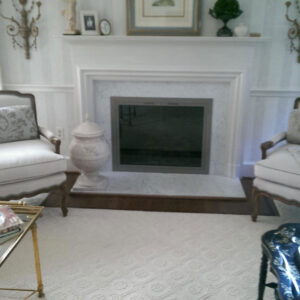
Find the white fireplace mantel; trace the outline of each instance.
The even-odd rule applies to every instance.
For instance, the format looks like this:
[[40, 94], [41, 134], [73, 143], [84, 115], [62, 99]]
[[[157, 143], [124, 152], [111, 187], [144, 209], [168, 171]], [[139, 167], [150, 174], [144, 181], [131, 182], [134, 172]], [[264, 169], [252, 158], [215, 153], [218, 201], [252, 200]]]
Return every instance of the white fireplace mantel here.
[[250, 89], [252, 68], [257, 47], [271, 40], [267, 37], [253, 38], [247, 37], [243, 38], [193, 37], [120, 37], [113, 36], [103, 37], [69, 36], [63, 38], [70, 46], [72, 54], [74, 73], [76, 84], [79, 112], [81, 119], [87, 114], [94, 119], [95, 107], [95, 99], [94, 90], [95, 82], [105, 82], [109, 81], [122, 82], [133, 82], [137, 84], [141, 82], [148, 82], [159, 83], [164, 82], [189, 83], [196, 83], [200, 84], [207, 83], [224, 84], [228, 85], [228, 92], [226, 92], [226, 105], [223, 109], [226, 113], [226, 122], [228, 129], [226, 135], [222, 137], [226, 142], [226, 158], [224, 162], [226, 166], [225, 177], [237, 177], [242, 159], [243, 127]]
[[57, 38], [63, 38], [67, 42], [73, 44], [92, 43], [100, 43], [104, 44], [113, 43], [148, 43], [146, 42], [155, 43], [192, 43], [196, 44], [205, 43], [233, 43], [237, 44], [254, 43], [263, 43], [271, 41], [271, 37], [266, 36], [256, 37], [228, 37], [206, 36], [193, 37], [185, 36], [113, 36], [115, 35], [107, 36], [103, 36], [73, 35], [75, 36], [68, 35], [63, 36], [57, 36]]
[[176, 69], [186, 70], [213, 69], [246, 69], [252, 67], [254, 51], [272, 40], [268, 37], [216, 37], [212, 36], [188, 37], [142, 36], [62, 36], [63, 40], [70, 45], [73, 58], [74, 65], [78, 66], [94, 68], [98, 66], [105, 68], [105, 66], [109, 68], [113, 67], [121, 69], [124, 67], [127, 69], [138, 67], [144, 67], [146, 70], [148, 67], [167, 68], [173, 67]]

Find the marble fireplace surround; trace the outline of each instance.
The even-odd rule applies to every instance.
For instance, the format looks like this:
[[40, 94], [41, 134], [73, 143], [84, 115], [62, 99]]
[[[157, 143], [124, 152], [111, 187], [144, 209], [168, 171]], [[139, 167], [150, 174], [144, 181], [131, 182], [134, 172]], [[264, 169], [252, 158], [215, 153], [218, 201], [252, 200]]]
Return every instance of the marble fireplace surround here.
[[[107, 69], [103, 70], [83, 69], [78, 68], [77, 72], [80, 84], [79, 113], [82, 118], [88, 114], [91, 119], [101, 123], [105, 128], [109, 141], [111, 140], [110, 119], [105, 117], [102, 118], [95, 115], [97, 111], [104, 111], [106, 116], [111, 114], [107, 109], [109, 99], [103, 99], [102, 105], [97, 90], [102, 86], [107, 88], [107, 83], [113, 82], [118, 86], [115, 90], [119, 90], [121, 85], [131, 84], [140, 85], [144, 83], [151, 83], [160, 85], [176, 83], [183, 84], [215, 85], [215, 89], [225, 88], [227, 96], [223, 110], [226, 110], [226, 117], [227, 129], [225, 135], [222, 137], [225, 141], [225, 149], [219, 149], [225, 156], [222, 170], [218, 170], [216, 174], [212, 171], [211, 175], [216, 175], [234, 178], [238, 177], [239, 169], [241, 161], [241, 144], [242, 140], [241, 123], [243, 116], [243, 102], [241, 101], [245, 96], [245, 80], [246, 72], [242, 71], [188, 71], [144, 70], [115, 70]], [[131, 95], [117, 94], [112, 89], [109, 96], [129, 96]], [[105, 171], [111, 171], [111, 162], [110, 162]], [[213, 127], [217, 127], [219, 124], [214, 124], [217, 120], [213, 121]], [[209, 98], [216, 98], [214, 92]], [[150, 96], [144, 94], [139, 96]], [[204, 97], [209, 97], [207, 93]], [[199, 94], [199, 98], [203, 97]], [[219, 105], [215, 102], [214, 105]], [[186, 96], [188, 98], [190, 94]]]

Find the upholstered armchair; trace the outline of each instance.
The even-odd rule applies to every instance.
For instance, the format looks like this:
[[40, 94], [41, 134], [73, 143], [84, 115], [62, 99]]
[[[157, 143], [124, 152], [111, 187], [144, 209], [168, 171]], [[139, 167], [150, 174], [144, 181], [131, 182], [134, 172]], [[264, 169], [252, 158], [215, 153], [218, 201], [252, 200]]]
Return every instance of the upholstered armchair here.
[[66, 190], [65, 186], [66, 178], [66, 159], [60, 154], [60, 147], [61, 141], [54, 136], [51, 132], [38, 126], [37, 121], [35, 98], [32, 94], [24, 94], [14, 91], [0, 91], [0, 200], [18, 200], [25, 197], [32, 197], [40, 193], [49, 192], [59, 189], [62, 195], [61, 202], [62, 216], [66, 216], [68, 211], [66, 207]]
[[253, 185], [253, 194], [254, 207], [252, 215], [252, 219], [255, 223], [259, 210], [259, 201], [261, 196], [265, 196], [272, 199], [281, 201], [287, 204], [300, 207], [300, 108], [300, 98], [295, 100], [294, 109], [290, 114], [288, 130], [287, 132], [283, 132], [276, 135], [268, 141], [261, 144], [262, 156], [262, 160], [255, 164], [255, 177]]

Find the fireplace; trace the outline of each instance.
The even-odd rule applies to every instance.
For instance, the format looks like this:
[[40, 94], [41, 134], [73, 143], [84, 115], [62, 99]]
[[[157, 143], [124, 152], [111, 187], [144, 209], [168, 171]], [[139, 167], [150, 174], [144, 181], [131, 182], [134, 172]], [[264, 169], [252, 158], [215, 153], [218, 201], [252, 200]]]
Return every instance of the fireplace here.
[[119, 171], [173, 173], [196, 173], [209, 174], [210, 145], [212, 116], [212, 99], [161, 98], [131, 97], [111, 97], [112, 142], [113, 164], [113, 171]]
[[[75, 98], [78, 102], [77, 113], [81, 120], [85, 120], [86, 114], [103, 128], [113, 154], [101, 171], [109, 180], [109, 188], [104, 192], [98, 190], [98, 194], [127, 195], [130, 203], [135, 195], [155, 195], [181, 197], [187, 196], [196, 197], [215, 197], [244, 198], [244, 193], [238, 178], [243, 170], [244, 149], [249, 149], [245, 145], [243, 124], [247, 121], [251, 104], [248, 98], [252, 81], [254, 57], [260, 46], [270, 39], [263, 37], [259, 38], [223, 39], [212, 37], [191, 38], [187, 37], [132, 37], [112, 36], [104, 40], [86, 38], [83, 44], [80, 37], [64, 37], [65, 41], [70, 44], [75, 82]], [[118, 134], [120, 130], [118, 105], [111, 114], [111, 96], [126, 97], [154, 97], [151, 102], [159, 101], [163, 98], [186, 98], [181, 101], [199, 98], [213, 99], [213, 109], [210, 140], [204, 144], [211, 146], [206, 159], [201, 149], [201, 164], [209, 161], [208, 174], [174, 174], [145, 172], [154, 166], [120, 164], [120, 142]], [[142, 167], [144, 172], [117, 172], [123, 168], [128, 169]], [[128, 107], [124, 107], [125, 125], [129, 123]], [[191, 166], [189, 172], [204, 172]], [[142, 99], [134, 98], [136, 107]], [[159, 166], [160, 171], [171, 166]], [[95, 190], [84, 192], [95, 194]], [[124, 101], [123, 105], [131, 105]], [[129, 115], [134, 114], [134, 109]]]

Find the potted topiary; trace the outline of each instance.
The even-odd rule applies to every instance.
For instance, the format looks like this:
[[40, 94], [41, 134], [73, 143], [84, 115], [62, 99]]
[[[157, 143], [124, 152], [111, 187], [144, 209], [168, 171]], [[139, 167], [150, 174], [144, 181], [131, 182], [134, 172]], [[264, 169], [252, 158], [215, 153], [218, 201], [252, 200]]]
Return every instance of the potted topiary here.
[[209, 14], [216, 19], [220, 19], [224, 22], [224, 26], [220, 29], [218, 30], [217, 35], [218, 36], [233, 36], [233, 33], [231, 29], [227, 27], [227, 22], [228, 24], [229, 20], [234, 19], [240, 16], [243, 12], [240, 8], [239, 3], [237, 0], [217, 0], [213, 8], [209, 10]]

